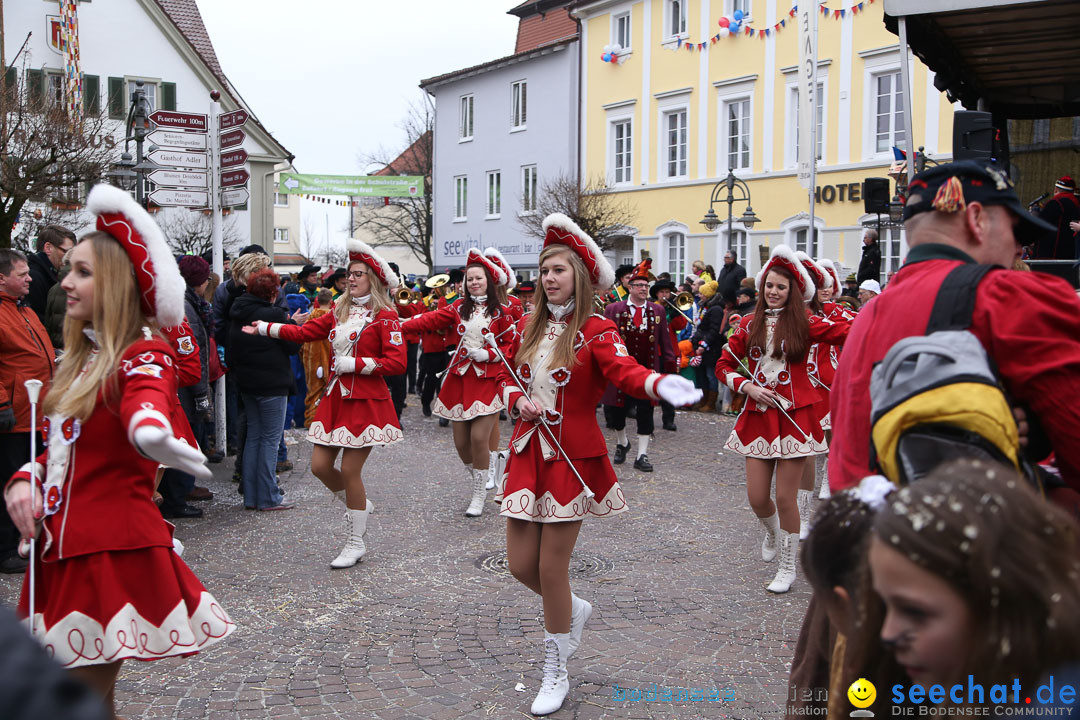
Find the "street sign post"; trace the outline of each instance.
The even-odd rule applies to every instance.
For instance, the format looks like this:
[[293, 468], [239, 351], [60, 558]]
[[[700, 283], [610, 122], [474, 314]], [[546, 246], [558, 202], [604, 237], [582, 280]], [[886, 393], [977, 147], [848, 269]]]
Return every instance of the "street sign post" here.
[[223, 171], [221, 174], [221, 187], [235, 187], [245, 185], [250, 177], [249, 173], [245, 170], [241, 168], [240, 169]]
[[230, 148], [242, 144], [246, 136], [242, 129], [237, 128], [220, 133], [220, 148]]
[[152, 191], [149, 195], [149, 200], [153, 203], [160, 206], [176, 206], [196, 208], [203, 208], [208, 206], [208, 194], [205, 190], [199, 191], [164, 188]]
[[163, 128], [189, 130], [205, 133], [208, 127], [207, 120], [207, 115], [203, 114], [160, 110], [156, 110], [149, 115], [149, 119], [158, 126]]
[[220, 165], [224, 168], [242, 165], [248, 160], [248, 153], [241, 148], [221, 153], [220, 160]]
[[225, 189], [221, 192], [222, 206], [231, 207], [242, 205], [248, 202], [250, 195], [249, 190], [245, 187]]
[[208, 172], [199, 172], [178, 170], [160, 169], [148, 173], [148, 180], [158, 185], [181, 188], [189, 188], [208, 189]]
[[207, 153], [202, 152], [179, 151], [158, 149], [149, 153], [148, 156], [151, 160], [160, 165], [172, 167], [181, 167], [197, 169], [206, 169], [209, 167]]
[[247, 112], [241, 108], [230, 112], [219, 115], [219, 129], [224, 130], [235, 127], [239, 127], [246, 123], [249, 116]]
[[147, 141], [160, 147], [205, 151], [208, 146], [208, 134], [199, 132], [174, 131], [159, 129], [147, 134]]

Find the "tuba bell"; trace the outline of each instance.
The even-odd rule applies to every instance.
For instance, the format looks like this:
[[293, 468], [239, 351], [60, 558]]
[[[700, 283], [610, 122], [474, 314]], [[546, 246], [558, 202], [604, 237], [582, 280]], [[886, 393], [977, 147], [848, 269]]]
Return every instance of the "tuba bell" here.
[[395, 291], [395, 299], [397, 304], [402, 306], [409, 305], [413, 300], [413, 292], [409, 289], [405, 287], [401, 287]]

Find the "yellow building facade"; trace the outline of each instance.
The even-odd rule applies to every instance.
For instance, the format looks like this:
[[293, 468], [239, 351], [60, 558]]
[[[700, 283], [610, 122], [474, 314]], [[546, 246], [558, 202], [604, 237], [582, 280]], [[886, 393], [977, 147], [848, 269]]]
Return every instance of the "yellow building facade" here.
[[[784, 243], [856, 268], [861, 254], [862, 227], [877, 220], [864, 212], [861, 183], [867, 177], [886, 177], [893, 160], [893, 145], [905, 146], [898, 38], [883, 27], [883, 2], [863, 2], [861, 9], [850, 0], [827, 2], [828, 15], [819, 14], [818, 81], [820, 89], [816, 218], [817, 238], [809, 233], [809, 196], [796, 177], [798, 135], [796, 77], [798, 34], [790, 0], [599, 0], [574, 9], [582, 28], [581, 174], [584, 180], [601, 178], [635, 208], [633, 243], [617, 253], [616, 261], [637, 260], [644, 251], [654, 259], [654, 272], [668, 271], [679, 280], [699, 258], [719, 269], [730, 245], [750, 274], [759, 270], [761, 249]], [[914, 142], [939, 162], [950, 158], [953, 107], [934, 86], [933, 74], [915, 58], [911, 59]], [[747, 234], [738, 221], [747, 203], [734, 204], [735, 230], [728, 238], [726, 203], [713, 205], [722, 225], [711, 233], [700, 222], [708, 208], [712, 187], [730, 171], [746, 183], [758, 224]], [[883, 276], [900, 264], [906, 251], [900, 228], [882, 230]], [[733, 18], [737, 9], [745, 15], [738, 36], [717, 38], [720, 17]], [[615, 44], [617, 62], [604, 62], [602, 55]]]

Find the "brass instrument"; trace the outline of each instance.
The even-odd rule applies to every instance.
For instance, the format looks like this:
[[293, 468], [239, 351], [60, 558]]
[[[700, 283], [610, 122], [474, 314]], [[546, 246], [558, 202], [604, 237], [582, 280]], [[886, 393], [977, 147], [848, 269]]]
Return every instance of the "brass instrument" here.
[[603, 296], [594, 294], [593, 303], [596, 309], [599, 313], [603, 314], [605, 310], [608, 303], [606, 299]]
[[412, 291], [406, 287], [401, 287], [395, 291], [395, 299], [397, 304], [403, 306], [411, 304], [414, 298], [413, 291]]
[[692, 308], [694, 301], [692, 294], [684, 291], [678, 294], [673, 301], [670, 299], [665, 299], [665, 302], [674, 309], [683, 314]]
[[449, 282], [450, 278], [449, 274], [439, 274], [433, 276], [425, 281], [425, 287], [430, 289], [441, 288]]

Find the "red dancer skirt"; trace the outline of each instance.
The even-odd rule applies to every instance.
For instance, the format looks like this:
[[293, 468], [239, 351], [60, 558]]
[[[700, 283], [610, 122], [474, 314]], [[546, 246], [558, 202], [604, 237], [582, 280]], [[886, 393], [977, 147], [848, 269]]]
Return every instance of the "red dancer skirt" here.
[[321, 399], [308, 430], [308, 440], [316, 444], [335, 447], [354, 448], [389, 445], [402, 439], [403, 434], [391, 399], [354, 399], [341, 396], [340, 387], [336, 385]]
[[439, 390], [437, 399], [431, 411], [439, 417], [455, 421], [469, 420], [501, 411], [504, 407], [503, 401], [498, 392], [496, 377], [478, 377], [470, 366], [463, 375], [458, 375], [452, 371]]
[[782, 459], [804, 457], [826, 453], [828, 448], [818, 412], [813, 405], [785, 411], [809, 437], [809, 441], [778, 409], [770, 408], [764, 412], [749, 409], [749, 401], [737, 419], [735, 426], [724, 447], [746, 457], [765, 459]]

